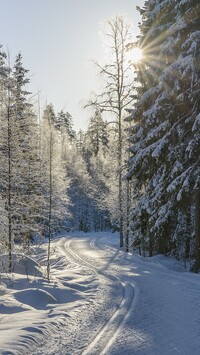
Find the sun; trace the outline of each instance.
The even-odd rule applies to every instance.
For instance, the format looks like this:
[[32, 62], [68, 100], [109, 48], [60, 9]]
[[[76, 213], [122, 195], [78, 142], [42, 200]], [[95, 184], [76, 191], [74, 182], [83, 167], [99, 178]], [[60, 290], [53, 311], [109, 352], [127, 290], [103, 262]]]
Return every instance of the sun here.
[[142, 50], [138, 47], [135, 47], [129, 50], [129, 61], [134, 64], [137, 64], [142, 60], [143, 56]]

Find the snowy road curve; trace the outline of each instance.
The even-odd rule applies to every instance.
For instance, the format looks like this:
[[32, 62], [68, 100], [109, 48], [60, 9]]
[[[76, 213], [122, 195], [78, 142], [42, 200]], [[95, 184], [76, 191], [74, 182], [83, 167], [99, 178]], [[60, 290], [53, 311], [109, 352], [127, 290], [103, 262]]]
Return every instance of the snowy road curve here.
[[157, 355], [177, 354], [196, 355], [200, 354], [200, 276], [191, 274], [176, 272], [168, 269], [159, 263], [147, 261], [139, 257], [119, 251], [117, 247], [118, 241], [115, 237], [109, 238], [97, 234], [96, 238], [89, 237], [69, 238], [65, 243], [66, 254], [72, 258], [80, 265], [97, 274], [100, 280], [108, 278], [115, 288], [122, 287], [122, 297], [120, 303], [113, 309], [111, 317], [102, 325], [95, 336], [84, 349], [82, 354], [110, 354], [114, 355], [129, 354], [148, 354]]
[[[113, 312], [112, 315], [100, 329], [92, 341], [88, 344], [87, 348], [83, 351], [82, 355], [106, 354], [108, 350], [112, 345], [118, 334], [122, 328], [132, 309], [135, 302], [137, 292], [135, 287], [135, 294], [133, 285], [129, 283], [121, 283], [119, 279], [108, 272], [92, 264], [76, 253], [74, 251], [71, 246], [71, 244], [75, 244], [81, 241], [78, 239], [69, 239], [65, 244], [65, 249], [67, 254], [74, 258], [77, 263], [81, 265], [85, 266], [92, 270], [101, 277], [105, 277], [109, 279], [114, 283], [118, 282], [122, 290], [122, 296], [121, 300], [119, 304]], [[95, 240], [93, 239], [90, 243], [90, 247], [95, 248]]]

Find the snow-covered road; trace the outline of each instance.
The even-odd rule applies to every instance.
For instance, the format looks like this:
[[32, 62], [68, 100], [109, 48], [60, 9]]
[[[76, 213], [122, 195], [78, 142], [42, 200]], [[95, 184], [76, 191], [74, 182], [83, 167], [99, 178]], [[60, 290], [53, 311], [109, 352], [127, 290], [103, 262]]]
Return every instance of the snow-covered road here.
[[[10, 297], [10, 305], [11, 309], [23, 307], [16, 316], [9, 311], [4, 316], [0, 325], [0, 350], [0, 354], [74, 355], [132, 355], [136, 354], [159, 355], [175, 354], [200, 355], [200, 275], [173, 271], [163, 265], [169, 260], [161, 257], [145, 258], [124, 253], [118, 249], [118, 236], [110, 233], [93, 233], [85, 235], [69, 235], [55, 239], [52, 243], [52, 286], [43, 282], [39, 279], [27, 285], [23, 291], [13, 289], [5, 294], [6, 298]], [[4, 342], [1, 335], [6, 333], [9, 328], [10, 336]], [[16, 284], [19, 289], [20, 281], [16, 273]], [[37, 303], [33, 296], [37, 291], [39, 298]], [[43, 300], [43, 306], [38, 302]], [[47, 305], [44, 302], [48, 298]], [[174, 266], [169, 262], [169, 266]], [[51, 301], [48, 305], [50, 296]]]
[[[168, 269], [159, 263], [147, 261], [142, 258], [121, 252], [117, 249], [118, 239], [111, 239], [102, 236], [94, 238], [89, 237], [77, 238], [73, 238], [65, 244], [67, 253], [71, 253], [78, 263], [97, 273], [99, 278], [106, 276], [117, 290], [122, 289], [122, 298], [115, 312], [87, 348], [83, 354], [110, 354], [114, 355], [129, 354], [150, 354], [154, 355], [159, 354], [200, 354], [200, 279], [198, 275], [176, 272]], [[99, 340], [103, 338], [102, 342]]]

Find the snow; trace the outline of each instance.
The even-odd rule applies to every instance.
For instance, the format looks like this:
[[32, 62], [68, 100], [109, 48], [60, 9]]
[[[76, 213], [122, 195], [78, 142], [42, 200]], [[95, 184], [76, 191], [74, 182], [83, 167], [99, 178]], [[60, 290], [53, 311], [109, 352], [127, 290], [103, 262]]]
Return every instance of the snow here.
[[[15, 255], [15, 268], [10, 279], [5, 269], [1, 270], [0, 297], [0, 354], [31, 354], [36, 355], [57, 354], [61, 355], [72, 354], [83, 354], [130, 355], [139, 354], [143, 355], [170, 354], [199, 354], [200, 342], [200, 307], [199, 303], [200, 295], [200, 275], [189, 273], [184, 264], [171, 257], [160, 255], [145, 258], [131, 253], [126, 253], [118, 248], [119, 237], [117, 233], [74, 233], [69, 235], [64, 234], [52, 240], [51, 269], [51, 279], [48, 283], [45, 276], [46, 250], [48, 245], [44, 242], [38, 250], [37, 258], [33, 259], [27, 256]], [[7, 259], [4, 255], [4, 267]], [[27, 277], [27, 267], [30, 272]]]
[[199, 131], [198, 130], [200, 126], [200, 113], [199, 113], [196, 118], [192, 128], [193, 133], [195, 131]]

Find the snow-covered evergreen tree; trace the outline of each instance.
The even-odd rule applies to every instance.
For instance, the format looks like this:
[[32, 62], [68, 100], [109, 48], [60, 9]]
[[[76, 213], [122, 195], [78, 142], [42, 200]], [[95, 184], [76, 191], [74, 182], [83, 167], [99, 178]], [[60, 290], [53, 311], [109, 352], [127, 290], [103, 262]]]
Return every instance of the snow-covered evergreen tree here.
[[[42, 123], [42, 168], [44, 175], [44, 186], [45, 210], [47, 207], [47, 220], [49, 217], [49, 213], [50, 201], [51, 199], [51, 208], [53, 212], [51, 214], [51, 221], [52, 233], [60, 229], [64, 220], [67, 216], [67, 204], [68, 206], [67, 190], [69, 186], [69, 180], [64, 166], [63, 157], [62, 142], [62, 138], [60, 134], [56, 128], [56, 117], [53, 106], [48, 104], [44, 111]], [[48, 227], [49, 229], [49, 222]]]
[[[186, 255], [192, 257], [194, 252], [192, 237], [192, 231], [194, 231], [194, 216], [192, 207], [194, 203], [194, 196], [198, 195], [199, 187], [199, 142], [198, 123], [199, 107], [198, 103], [199, 83], [199, 70], [198, 57], [200, 40], [199, 33], [199, 4], [195, 1], [166, 1], [150, 0], [145, 2], [144, 8], [139, 10], [142, 15], [141, 34], [138, 38], [138, 45], [143, 48], [144, 56], [143, 60], [137, 68], [138, 89], [137, 102], [131, 116], [133, 124], [130, 139], [132, 143], [128, 177], [133, 177], [137, 194], [137, 201], [133, 215], [133, 227], [136, 235], [135, 244], [139, 244], [151, 254], [157, 252], [162, 253], [175, 252], [178, 256], [180, 253], [180, 230], [182, 230], [182, 242]], [[182, 224], [180, 220], [186, 221]]]
[[85, 147], [87, 159], [86, 159], [88, 171], [92, 179], [93, 183], [93, 198], [94, 208], [93, 212], [94, 228], [96, 230], [104, 230], [109, 228], [110, 224], [110, 214], [108, 206], [106, 204], [106, 198], [109, 192], [109, 189], [107, 185], [107, 172], [105, 167], [107, 158], [109, 153], [108, 144], [108, 139], [107, 122], [104, 121], [101, 112], [97, 109], [96, 109], [93, 116], [91, 117], [88, 128], [85, 134]]
[[32, 112], [31, 107], [27, 100], [28, 92], [24, 91], [24, 87], [29, 81], [26, 77], [28, 71], [23, 68], [21, 55], [17, 56], [12, 69], [5, 53], [1, 53], [1, 137], [0, 156], [2, 169], [1, 170], [1, 195], [4, 205], [2, 216], [2, 225], [5, 242], [8, 248], [9, 256], [9, 271], [12, 271], [12, 254], [14, 241], [23, 242], [26, 247], [32, 235], [33, 229], [33, 201], [30, 197], [33, 190], [34, 183], [31, 180], [31, 170], [34, 171], [33, 166], [36, 152], [32, 150], [33, 146], [33, 128], [35, 125], [35, 117]]
[[71, 115], [67, 112], [60, 111], [57, 115], [56, 120], [56, 127], [62, 134], [63, 138], [67, 139], [67, 136], [70, 141], [71, 141], [75, 138], [76, 134], [73, 128], [73, 120]]
[[4, 251], [7, 249], [8, 237], [8, 214], [6, 210], [7, 202], [6, 189], [7, 191], [7, 158], [8, 154], [7, 145], [7, 123], [5, 118], [6, 110], [5, 104], [6, 94], [6, 90], [8, 83], [9, 69], [6, 62], [7, 57], [4, 51], [3, 52], [1, 48], [0, 55], [0, 128], [1, 126], [0, 133], [0, 163], [1, 167], [0, 180], [0, 221], [0, 226], [1, 232], [0, 239], [0, 243], [2, 251]]
[[69, 215], [68, 205], [69, 203], [67, 192], [69, 185], [69, 179], [67, 176], [62, 159], [62, 141], [61, 137], [56, 129], [56, 116], [52, 105], [48, 105], [44, 111], [42, 125], [42, 169], [44, 174], [43, 185], [44, 204], [43, 207], [44, 234], [48, 237], [49, 244], [47, 262], [47, 275], [49, 280], [50, 274], [50, 246], [52, 237], [54, 233], [60, 231], [63, 227], [65, 221]]

